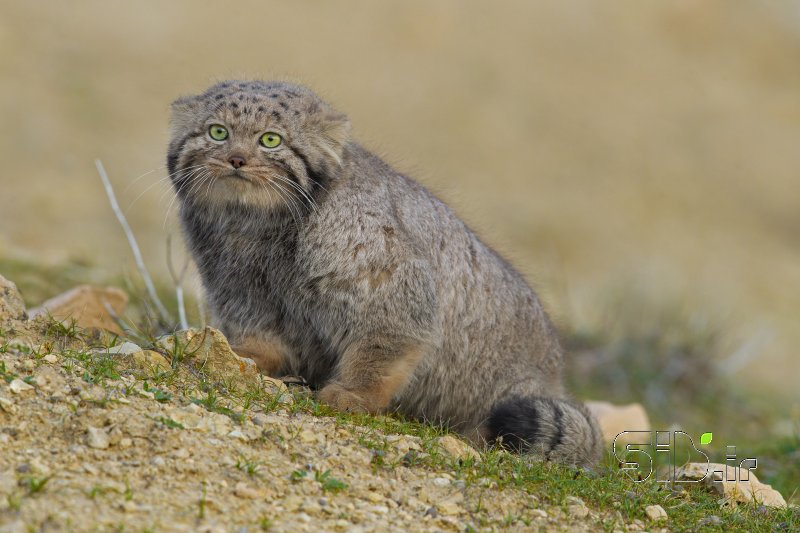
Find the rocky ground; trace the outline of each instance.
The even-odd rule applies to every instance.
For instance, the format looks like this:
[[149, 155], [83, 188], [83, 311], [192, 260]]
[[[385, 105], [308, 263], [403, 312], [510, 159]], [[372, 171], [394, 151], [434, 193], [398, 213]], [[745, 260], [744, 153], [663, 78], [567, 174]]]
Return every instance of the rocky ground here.
[[[12, 284], [0, 280], [0, 440], [0, 531], [373, 531], [616, 530], [683, 528], [676, 511], [694, 503], [689, 493], [674, 495], [632, 485], [608, 486], [600, 474], [526, 462], [499, 450], [477, 451], [444, 430], [394, 418], [336, 414], [316, 402], [306, 389], [260, 376], [246, 360], [239, 359], [216, 330], [181, 332], [141, 346], [104, 333], [89, 333], [44, 315], [30, 322]], [[721, 512], [703, 518], [689, 517], [695, 527], [721, 528], [728, 516]]]

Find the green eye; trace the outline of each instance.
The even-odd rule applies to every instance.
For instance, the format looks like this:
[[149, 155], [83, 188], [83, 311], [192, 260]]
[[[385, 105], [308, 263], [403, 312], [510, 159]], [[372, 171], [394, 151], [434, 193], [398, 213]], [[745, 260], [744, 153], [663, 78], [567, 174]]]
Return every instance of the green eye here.
[[227, 129], [223, 126], [218, 124], [210, 125], [209, 132], [209, 136], [214, 140], [218, 141], [222, 141], [228, 138], [229, 134]]
[[260, 142], [264, 146], [268, 148], [274, 148], [280, 145], [282, 141], [281, 136], [276, 133], [272, 132], [267, 132], [261, 136]]

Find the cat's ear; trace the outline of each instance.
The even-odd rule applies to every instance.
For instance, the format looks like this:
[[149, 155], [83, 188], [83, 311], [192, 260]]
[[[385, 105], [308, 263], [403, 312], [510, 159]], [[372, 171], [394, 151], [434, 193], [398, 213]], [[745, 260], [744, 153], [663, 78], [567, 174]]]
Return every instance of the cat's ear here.
[[314, 114], [306, 124], [307, 130], [311, 133], [310, 140], [322, 158], [329, 160], [337, 165], [341, 165], [344, 148], [350, 139], [350, 122], [347, 116], [329, 108], [322, 108], [319, 113]]
[[202, 112], [203, 106], [202, 99], [198, 96], [184, 96], [172, 102], [171, 107], [170, 125], [173, 137], [176, 137], [180, 133], [192, 128], [198, 116]]

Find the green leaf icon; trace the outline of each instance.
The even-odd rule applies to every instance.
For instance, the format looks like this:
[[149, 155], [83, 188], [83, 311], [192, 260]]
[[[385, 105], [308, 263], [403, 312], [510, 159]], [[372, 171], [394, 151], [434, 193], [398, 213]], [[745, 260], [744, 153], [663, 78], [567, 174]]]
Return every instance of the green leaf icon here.
[[701, 435], [700, 440], [701, 445], [706, 445], [712, 442], [712, 433], [710, 432], [706, 432]]

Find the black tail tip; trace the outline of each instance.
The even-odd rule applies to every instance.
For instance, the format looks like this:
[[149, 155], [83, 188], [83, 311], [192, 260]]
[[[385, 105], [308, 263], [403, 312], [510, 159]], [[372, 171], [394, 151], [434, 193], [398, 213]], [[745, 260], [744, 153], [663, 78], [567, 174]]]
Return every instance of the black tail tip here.
[[594, 418], [583, 405], [565, 399], [531, 396], [533, 397], [512, 397], [499, 402], [493, 409], [487, 422], [486, 433], [489, 444], [495, 444], [513, 452], [531, 455], [542, 460], [587, 467], [594, 465], [602, 455], [603, 443], [597, 423]]

